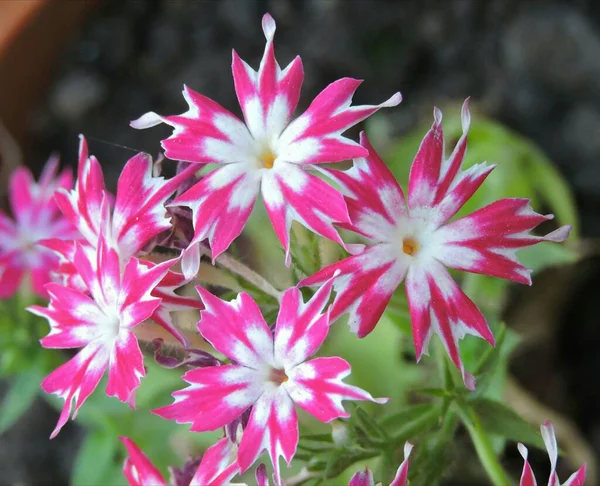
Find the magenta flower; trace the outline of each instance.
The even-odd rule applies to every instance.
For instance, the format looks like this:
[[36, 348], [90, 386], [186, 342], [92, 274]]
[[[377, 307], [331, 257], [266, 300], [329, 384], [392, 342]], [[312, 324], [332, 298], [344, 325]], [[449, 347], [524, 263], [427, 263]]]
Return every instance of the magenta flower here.
[[128, 482], [129, 486], [167, 486], [168, 484], [160, 472], [150, 460], [130, 438], [126, 437], [119, 437], [125, 446], [129, 455], [125, 460], [123, 467], [123, 474]]
[[[100, 164], [94, 156], [89, 156], [85, 137], [80, 137], [78, 177], [74, 191], [57, 191], [56, 201], [65, 216], [76, 226], [87, 242], [81, 243], [86, 251], [93, 253], [97, 244], [101, 226], [108, 223], [111, 246], [118, 255], [121, 266], [125, 266], [132, 257], [140, 256], [145, 245], [157, 235], [171, 227], [164, 203], [187, 177], [193, 174], [193, 168], [188, 168], [167, 181], [160, 177], [152, 177], [153, 162], [149, 155], [140, 153], [127, 162], [119, 178], [116, 197], [111, 196], [106, 189]], [[201, 308], [199, 300], [180, 296], [175, 293], [176, 289], [187, 283], [182, 275], [170, 271], [151, 294], [161, 299], [152, 319], [186, 346], [187, 338], [173, 325], [170, 313], [174, 311]], [[51, 240], [44, 243], [61, 256], [60, 275], [69, 287], [86, 289], [73, 264], [75, 241]], [[100, 209], [104, 197], [111, 201], [110, 210], [105, 216]], [[149, 269], [154, 266], [153, 262], [145, 261], [139, 264]]]
[[77, 238], [77, 233], [68, 220], [62, 217], [54, 201], [55, 192], [60, 188], [69, 189], [72, 185], [72, 177], [70, 172], [65, 170], [57, 178], [58, 164], [58, 157], [51, 157], [46, 164], [38, 182], [35, 182], [30, 171], [24, 167], [19, 168], [11, 175], [9, 189], [9, 200], [14, 220], [0, 211], [0, 298], [10, 298], [18, 289], [26, 273], [30, 272], [33, 291], [43, 297], [48, 297], [43, 285], [51, 281], [51, 275], [58, 265], [58, 258], [50, 251], [39, 244], [40, 241], [49, 238]]
[[301, 60], [298, 56], [282, 71], [275, 58], [273, 41], [276, 25], [270, 14], [265, 14], [261, 23], [267, 42], [258, 73], [233, 53], [232, 68], [236, 93], [244, 116], [245, 123], [213, 101], [186, 87], [182, 93], [189, 106], [188, 111], [179, 116], [160, 116], [151, 111], [130, 124], [136, 128], [147, 128], [163, 122], [175, 128], [172, 136], [162, 142], [167, 158], [203, 164], [218, 163], [221, 167], [212, 172], [174, 202], [193, 209], [195, 235], [183, 258], [184, 275], [196, 273], [199, 262], [198, 244], [208, 237], [214, 258], [225, 251], [242, 230], [249, 216], [257, 196], [260, 191], [276, 234], [286, 252], [286, 261], [289, 265], [289, 231], [292, 220], [296, 220], [317, 234], [343, 244], [332, 223], [349, 221], [344, 199], [339, 192], [306, 170], [315, 164], [340, 161], [367, 155], [366, 149], [341, 134], [383, 107], [395, 106], [402, 100], [399, 92], [381, 105], [351, 106], [352, 98], [361, 81], [349, 78], [340, 79], [323, 90], [304, 113], [291, 122], [292, 116], [297, 106], [304, 74]]
[[478, 336], [493, 344], [494, 338], [481, 312], [464, 293], [445, 267], [494, 276], [530, 285], [530, 271], [518, 262], [516, 255], [518, 249], [544, 241], [564, 241], [571, 227], [564, 226], [545, 236], [533, 236], [529, 232], [542, 222], [552, 219], [552, 215], [539, 215], [532, 210], [527, 199], [502, 199], [457, 220], [448, 222], [481, 185], [494, 166], [482, 163], [461, 171], [470, 121], [467, 100], [462, 109], [463, 134], [449, 159], [444, 159], [444, 149], [441, 112], [435, 108], [433, 126], [423, 140], [410, 171], [407, 198], [389, 170], [370, 145], [365, 135], [361, 133], [361, 143], [371, 154], [366, 158], [356, 159], [351, 170], [321, 169], [343, 187], [352, 223], [343, 226], [371, 240], [367, 249], [350, 248], [357, 250], [357, 254], [331, 265], [302, 281], [299, 285], [317, 285], [327, 281], [336, 272], [341, 272], [335, 280], [336, 297], [332, 310], [332, 320], [347, 312], [351, 330], [363, 338], [373, 330], [398, 285], [405, 279], [417, 360], [426, 352], [432, 334], [438, 334], [454, 364], [460, 369], [466, 386], [472, 390], [475, 386], [474, 377], [465, 372], [459, 353], [458, 342], [466, 333]]
[[350, 374], [350, 364], [338, 357], [320, 357], [307, 361], [308, 357], [317, 351], [326, 338], [330, 321], [329, 310], [324, 312], [331, 290], [332, 282], [328, 282], [305, 304], [297, 288], [288, 289], [283, 296], [273, 336], [257, 305], [245, 292], [228, 304], [201, 288], [197, 288], [205, 305], [198, 328], [203, 337], [218, 351], [232, 360], [234, 364], [194, 369], [182, 376], [190, 386], [173, 394], [175, 402], [154, 412], [163, 417], [180, 423], [192, 423], [191, 431], [202, 432], [223, 427], [239, 417], [252, 406], [252, 411], [239, 446], [238, 463], [242, 473], [248, 469], [266, 448], [273, 464], [275, 481], [281, 485], [279, 456], [283, 456], [289, 465], [295, 453], [298, 441], [298, 424], [294, 403], [323, 422], [348, 416], [342, 405], [342, 399], [369, 400], [384, 404], [388, 399], [376, 399], [361, 389], [344, 383], [342, 379]]
[[[124, 463], [123, 472], [130, 486], [177, 486], [219, 486], [230, 485], [232, 479], [240, 472], [237, 463], [237, 445], [226, 436], [221, 439], [204, 453], [195, 473], [190, 480], [187, 470], [184, 478], [179, 482], [177, 475], [172, 474], [171, 480], [168, 484], [162, 475], [149, 459], [132, 440], [126, 437], [120, 437], [125, 445], [129, 454]], [[264, 465], [260, 464], [256, 471], [256, 481], [258, 486], [269, 486]], [[246, 486], [241, 483], [234, 483], [238, 486]], [[175, 468], [170, 468], [173, 474]]]
[[[556, 467], [558, 455], [558, 450], [556, 438], [553, 426], [550, 421], [546, 421], [541, 427], [542, 437], [549, 455], [551, 466], [551, 471], [548, 483], [548, 486], [561, 486], [556, 471]], [[538, 486], [531, 467], [528, 462], [528, 450], [523, 444], [519, 443], [517, 448], [524, 460], [524, 466], [520, 481], [520, 486]], [[581, 468], [570, 476], [563, 486], [583, 486], [586, 475], [586, 463]]]
[[[50, 333], [40, 341], [45, 348], [83, 348], [76, 356], [58, 368], [42, 381], [42, 387], [46, 392], [56, 394], [66, 401], [51, 438], [56, 436], [69, 417], [74, 401], [75, 413], [97, 386], [105, 370], [108, 369], [107, 395], [114, 396], [134, 407], [135, 397], [134, 392], [145, 373], [142, 354], [137, 339], [133, 333], [133, 328], [153, 315], [161, 300], [151, 296], [152, 290], [165, 276], [173, 261], [168, 261], [147, 269], [134, 257], [122, 268], [117, 251], [111, 246], [102, 229], [96, 251], [91, 252], [78, 243], [74, 256], [74, 266], [88, 289], [83, 291], [51, 283], [46, 286], [51, 299], [48, 307], [33, 306], [28, 309], [35, 314], [47, 318], [51, 327]], [[105, 198], [100, 210], [108, 222], [108, 202]]]
[[[394, 478], [389, 486], [407, 486], [408, 477], [409, 457], [413, 447], [413, 445], [407, 442], [404, 447], [404, 460], [399, 467]], [[353, 475], [348, 484], [348, 486], [376, 486], [374, 480], [372, 472], [367, 466], [363, 471], [359, 471]], [[381, 486], [381, 482], [376, 485]]]

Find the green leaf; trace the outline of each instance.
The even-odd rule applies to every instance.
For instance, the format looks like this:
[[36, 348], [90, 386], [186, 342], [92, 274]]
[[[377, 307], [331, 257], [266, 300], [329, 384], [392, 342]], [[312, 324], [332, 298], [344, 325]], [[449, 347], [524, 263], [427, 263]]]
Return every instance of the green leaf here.
[[105, 432], [99, 429], [89, 433], [82, 445], [76, 458], [71, 477], [71, 484], [75, 486], [83, 486], [102, 485], [107, 484], [106, 479], [109, 474], [112, 476], [118, 444], [118, 440], [116, 436]]
[[381, 429], [390, 430], [389, 435], [392, 435], [391, 443], [398, 444], [402, 444], [407, 440], [411, 440], [417, 435], [429, 430], [439, 423], [442, 403], [428, 403], [411, 406], [400, 412], [383, 418], [380, 422]]
[[481, 398], [471, 402], [471, 406], [480, 419], [480, 422], [484, 430], [490, 434], [502, 437], [513, 441], [526, 443], [543, 449], [544, 445], [543, 441], [539, 433], [527, 422], [511, 409], [502, 403], [484, 398]]
[[7, 430], [27, 411], [40, 389], [40, 384], [43, 377], [43, 374], [37, 366], [32, 366], [30, 369], [18, 375], [4, 399], [0, 409], [0, 434]]
[[519, 251], [519, 259], [523, 265], [533, 270], [535, 273], [545, 268], [555, 266], [576, 262], [579, 256], [567, 247], [563, 245], [549, 242], [544, 242], [541, 244], [525, 248]]

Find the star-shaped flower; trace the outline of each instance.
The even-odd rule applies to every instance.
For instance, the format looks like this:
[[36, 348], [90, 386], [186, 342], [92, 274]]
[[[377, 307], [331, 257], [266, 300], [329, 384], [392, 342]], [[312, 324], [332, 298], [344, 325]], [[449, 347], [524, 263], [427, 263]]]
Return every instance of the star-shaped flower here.
[[[556, 471], [557, 460], [558, 456], [558, 450], [556, 438], [553, 426], [550, 421], [546, 421], [541, 427], [542, 437], [549, 455], [551, 465], [551, 469], [548, 486], [561, 486]], [[520, 486], [538, 486], [531, 467], [528, 462], [528, 450], [523, 444], [519, 443], [518, 449], [525, 462], [520, 481]], [[566, 482], [562, 486], [583, 486], [585, 481], [586, 473], [586, 463], [579, 470], [572, 474]]]
[[20, 167], [10, 176], [9, 191], [9, 200], [14, 220], [0, 211], [0, 298], [10, 298], [18, 289], [26, 273], [30, 272], [33, 291], [43, 297], [48, 297], [44, 285], [51, 281], [51, 275], [58, 265], [58, 258], [49, 250], [38, 243], [48, 238], [56, 238], [65, 239], [78, 237], [78, 233], [69, 221], [61, 215], [54, 201], [54, 195], [59, 188], [68, 189], [72, 186], [72, 176], [68, 170], [57, 176], [58, 166], [58, 157], [51, 157], [46, 164], [38, 182], [35, 182], [30, 171], [24, 167]]
[[[86, 140], [82, 135], [80, 139], [78, 177], [75, 188], [71, 191], [57, 191], [56, 201], [64, 215], [83, 235], [85, 241], [79, 242], [85, 252], [93, 253], [99, 240], [99, 231], [103, 224], [107, 227], [105, 234], [123, 267], [133, 258], [142, 255], [144, 246], [159, 234], [170, 228], [171, 224], [165, 208], [165, 202], [187, 178], [194, 174], [194, 168], [188, 167], [169, 180], [153, 176], [153, 160], [148, 154], [140, 153], [127, 161], [119, 178], [115, 198], [107, 191], [100, 162], [93, 156], [89, 156]], [[152, 292], [153, 296], [160, 298], [160, 303], [151, 319], [185, 345], [188, 339], [172, 324], [171, 311], [202, 308], [199, 300], [178, 295], [174, 291], [188, 282], [181, 274], [170, 271]], [[74, 240], [48, 240], [43, 243], [61, 256], [59, 275], [68, 286], [85, 290], [85, 286], [73, 264], [76, 245]], [[101, 204], [105, 199], [109, 207], [108, 212], [102, 213]], [[156, 264], [143, 260], [140, 265], [149, 269]]]
[[[83, 291], [51, 283], [45, 286], [51, 298], [48, 307], [33, 306], [28, 309], [35, 314], [46, 318], [51, 326], [50, 333], [40, 341], [45, 348], [83, 348], [76, 356], [58, 368], [42, 381], [42, 387], [46, 392], [56, 394], [65, 400], [62, 412], [51, 437], [55, 437], [68, 419], [74, 402], [75, 413], [97, 386], [105, 370], [108, 369], [107, 395], [116, 397], [134, 407], [135, 397], [134, 393], [145, 373], [142, 353], [132, 328], [151, 317], [160, 303], [160, 299], [150, 295], [157, 284], [164, 278], [174, 261], [169, 261], [148, 268], [132, 257], [123, 268], [116, 251], [105, 236], [107, 229], [102, 228], [96, 249], [92, 251], [78, 244], [74, 254], [74, 266], [85, 284], [87, 290]], [[108, 202], [106, 197], [101, 205], [101, 211], [105, 216], [104, 221], [108, 221]]]
[[321, 169], [325, 173], [338, 182], [343, 189], [352, 223], [343, 226], [366, 237], [370, 242], [366, 249], [357, 249], [357, 254], [331, 265], [302, 281], [299, 285], [317, 285], [326, 282], [338, 271], [335, 283], [336, 296], [332, 311], [333, 320], [347, 312], [351, 329], [362, 338], [372, 331], [385, 309], [394, 291], [404, 279], [411, 317], [414, 343], [418, 360], [427, 350], [431, 336], [435, 333], [440, 337], [451, 359], [460, 370], [467, 388], [475, 388], [475, 378], [465, 371], [459, 353], [458, 342], [466, 333], [478, 336], [493, 344], [494, 338], [481, 312], [465, 294], [451, 276], [446, 267], [503, 278], [530, 285], [530, 271], [519, 263], [516, 256], [517, 250], [543, 241], [564, 241], [571, 227], [564, 226], [545, 236], [532, 236], [529, 231], [554, 216], [537, 214], [531, 208], [527, 199], [510, 198], [497, 201], [455, 221], [449, 221], [481, 185], [495, 166], [481, 163], [461, 171], [470, 121], [470, 115], [466, 101], [462, 111], [463, 134], [450, 157], [445, 160], [441, 112], [436, 108], [434, 112], [434, 124], [423, 140], [410, 171], [407, 198], [389, 170], [370, 145], [365, 135], [361, 133], [361, 143], [369, 152], [369, 157], [356, 159], [351, 170]]
[[329, 325], [329, 311], [325, 311], [332, 286], [332, 282], [325, 284], [307, 303], [303, 303], [299, 289], [288, 289], [283, 296], [273, 336], [256, 303], [246, 293], [242, 293], [232, 302], [224, 302], [203, 289], [197, 288], [205, 305], [198, 328], [203, 337], [218, 351], [232, 360], [234, 364], [194, 369], [186, 373], [183, 378], [190, 386], [173, 394], [175, 403], [154, 411], [161, 417], [183, 423], [192, 423], [191, 430], [198, 432], [218, 429], [235, 420], [252, 406], [252, 411], [239, 446], [238, 461], [241, 473], [248, 469], [266, 448], [273, 464], [275, 482], [280, 485], [279, 457], [283, 456], [289, 465], [295, 453], [298, 441], [298, 424], [294, 403], [323, 422], [348, 416], [342, 405], [342, 399], [367, 400], [385, 403], [388, 399], [375, 399], [362, 389], [346, 384], [342, 380], [351, 373], [349, 363], [338, 357], [321, 357], [306, 361], [308, 357], [317, 351], [327, 336]]
[[260, 191], [277, 236], [286, 251], [286, 261], [289, 265], [289, 232], [292, 220], [296, 220], [317, 234], [343, 244], [332, 223], [349, 221], [344, 199], [337, 190], [306, 170], [315, 164], [337, 162], [367, 155], [366, 150], [355, 142], [344, 137], [342, 133], [383, 107], [395, 106], [402, 100], [399, 92], [380, 105], [351, 106], [352, 98], [361, 81], [349, 78], [343, 78], [331, 84], [320, 93], [305, 112], [291, 122], [292, 116], [297, 106], [304, 74], [301, 60], [298, 56], [282, 71], [275, 58], [273, 41], [276, 25], [272, 17], [267, 13], [263, 18], [262, 25], [267, 42], [259, 70], [255, 71], [234, 52], [232, 67], [235, 88], [245, 123], [213, 101], [185, 86], [183, 94], [190, 109], [180, 116], [160, 116], [151, 111], [130, 124], [136, 128], [146, 128], [163, 122], [175, 128], [172, 136], [162, 142], [166, 157], [200, 164], [215, 163], [222, 164], [174, 202], [192, 208], [194, 216], [195, 235], [183, 258], [183, 269], [186, 276], [196, 273], [199, 262], [198, 244], [208, 237], [214, 258], [224, 251], [241, 232], [249, 216], [257, 196]]

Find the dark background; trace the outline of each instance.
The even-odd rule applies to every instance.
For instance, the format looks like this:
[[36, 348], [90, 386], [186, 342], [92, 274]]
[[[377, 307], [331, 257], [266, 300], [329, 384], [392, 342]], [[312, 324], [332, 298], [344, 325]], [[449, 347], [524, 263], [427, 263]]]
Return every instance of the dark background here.
[[[405, 99], [399, 107], [385, 112], [398, 136], [431, 116], [432, 105], [471, 96], [481, 110], [535, 141], [556, 164], [575, 192], [581, 217], [582, 236], [590, 249], [584, 261], [573, 267], [568, 280], [550, 280], [539, 294], [522, 294], [544, 306], [552, 299], [560, 299], [565, 285], [571, 286], [554, 316], [558, 323], [542, 343], [533, 347], [529, 358], [516, 359], [514, 373], [540, 400], [572, 418], [596, 450], [600, 452], [600, 361], [597, 301], [600, 294], [600, 262], [594, 238], [600, 236], [600, 3], [594, 0], [552, 1], [495, 0], [382, 1], [370, 0], [242, 0], [196, 1], [155, 0], [145, 2], [108, 0], [91, 9], [86, 20], [73, 35], [61, 58], [53, 66], [53, 77], [42, 101], [29, 116], [22, 145], [27, 163], [38, 169], [52, 150], [60, 152], [67, 164], [75, 164], [79, 132], [88, 136], [91, 150], [107, 168], [108, 185], [114, 185], [119, 169], [134, 152], [119, 145], [156, 154], [160, 149], [158, 141], [170, 133], [167, 127], [135, 132], [127, 122], [150, 110], [165, 114], [182, 113], [186, 107], [181, 94], [183, 82], [238, 114], [230, 68], [232, 47], [255, 68], [265, 47], [259, 21], [267, 10], [277, 19], [276, 56], [283, 67], [299, 53], [304, 61], [305, 79], [300, 108], [304, 108], [326, 84], [346, 75], [366, 80], [355, 95], [355, 103], [379, 103], [400, 89]], [[42, 402], [0, 441], [0, 483], [65, 484], [72, 452], [81, 433], [70, 426], [49, 446], [46, 439], [55, 419]]]

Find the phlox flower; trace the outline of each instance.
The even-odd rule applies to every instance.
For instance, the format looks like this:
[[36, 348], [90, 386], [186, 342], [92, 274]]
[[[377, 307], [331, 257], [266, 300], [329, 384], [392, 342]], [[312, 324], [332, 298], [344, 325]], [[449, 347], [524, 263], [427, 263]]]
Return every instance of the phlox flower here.
[[162, 143], [167, 158], [201, 164], [216, 163], [221, 165], [176, 200], [176, 204], [190, 207], [193, 212], [195, 235], [182, 260], [184, 275], [196, 273], [199, 262], [198, 244], [205, 239], [209, 240], [214, 258], [226, 250], [243, 229], [260, 191], [276, 234], [286, 252], [286, 263], [289, 264], [289, 233], [292, 220], [296, 220], [315, 233], [343, 244], [332, 223], [349, 221], [343, 197], [332, 186], [305, 170], [325, 162], [337, 162], [367, 155], [367, 151], [357, 143], [344, 137], [342, 133], [383, 107], [395, 106], [402, 100], [399, 92], [380, 105], [351, 106], [352, 98], [361, 81], [347, 77], [334, 82], [320, 93], [305, 112], [292, 121], [298, 102], [304, 75], [301, 59], [297, 57], [282, 71], [274, 56], [275, 20], [266, 13], [261, 22], [267, 43], [259, 68], [256, 72], [233, 51], [232, 67], [235, 89], [243, 114], [245, 123], [213, 101], [187, 87], [182, 92], [189, 107], [188, 111], [178, 116], [162, 116], [149, 112], [130, 124], [136, 128], [147, 128], [164, 122], [174, 128], [173, 134]]
[[[61, 190], [56, 193], [56, 202], [67, 219], [79, 230], [84, 240], [80, 243], [84, 250], [93, 253], [99, 239], [100, 228], [104, 225], [108, 228], [105, 235], [123, 267], [134, 257], [142, 256], [145, 245], [161, 233], [172, 227], [164, 203], [186, 178], [194, 174], [194, 168], [189, 167], [167, 181], [163, 177], [153, 177], [153, 160], [148, 154], [140, 153], [128, 160], [119, 178], [115, 197], [108, 193], [99, 161], [93, 156], [89, 156], [86, 139], [80, 136], [78, 175], [75, 187], [72, 191]], [[156, 288], [152, 290], [152, 296], [160, 298], [160, 303], [151, 319], [186, 345], [187, 338], [173, 325], [170, 312], [201, 307], [199, 300], [176, 295], [175, 290], [188, 282], [181, 274], [169, 271]], [[76, 246], [74, 241], [50, 240], [43, 243], [61, 256], [60, 275], [69, 287], [86, 289], [73, 263]], [[110, 208], [105, 215], [101, 210], [101, 205], [105, 199], [110, 202]], [[149, 269], [156, 264], [146, 260], [139, 264]]]
[[529, 231], [554, 216], [537, 214], [531, 208], [527, 199], [509, 198], [496, 201], [464, 217], [448, 222], [475, 192], [495, 166], [483, 162], [461, 171], [470, 122], [467, 100], [462, 109], [463, 134], [449, 158], [445, 160], [441, 112], [436, 107], [432, 127], [423, 140], [410, 170], [407, 198], [389, 170], [370, 145], [365, 135], [361, 133], [361, 145], [370, 152], [368, 157], [355, 159], [353, 168], [346, 171], [321, 169], [330, 177], [339, 183], [345, 195], [352, 223], [343, 226], [367, 238], [369, 242], [366, 248], [350, 247], [356, 254], [329, 266], [302, 281], [299, 285], [317, 285], [325, 282], [338, 272], [335, 282], [336, 297], [332, 310], [332, 320], [348, 313], [351, 330], [363, 338], [372, 331], [386, 307], [394, 291], [404, 279], [411, 317], [414, 344], [418, 360], [427, 350], [431, 335], [437, 334], [455, 365], [460, 369], [466, 386], [473, 390], [476, 379], [465, 371], [459, 353], [458, 342], [466, 333], [478, 336], [493, 344], [494, 338], [482, 314], [450, 275], [446, 267], [507, 279], [530, 285], [530, 271], [519, 263], [516, 256], [516, 250], [544, 241], [564, 241], [571, 227], [564, 226], [545, 236], [532, 236]]
[[[407, 442], [404, 447], [404, 460], [399, 467], [394, 478], [389, 486], [407, 486], [408, 477], [409, 457], [413, 447], [413, 445]], [[353, 475], [348, 484], [348, 486], [381, 486], [382, 483], [375, 484], [372, 472], [368, 466], [363, 471], [359, 471]]]
[[[105, 235], [106, 228], [100, 231], [98, 245], [94, 251], [85, 251], [82, 245], [76, 244], [73, 264], [86, 287], [85, 291], [51, 283], [46, 286], [50, 299], [49, 307], [31, 306], [30, 311], [47, 319], [51, 328], [49, 334], [41, 340], [42, 347], [51, 348], [82, 348], [76, 356], [58, 368], [43, 380], [41, 386], [45, 392], [55, 394], [65, 400], [58, 422], [50, 438], [55, 437], [68, 419], [74, 402], [74, 415], [98, 384], [105, 370], [108, 369], [107, 395], [114, 396], [133, 407], [135, 402], [135, 391], [145, 373], [142, 354], [137, 339], [133, 333], [133, 328], [151, 317], [160, 303], [160, 299], [152, 296], [151, 292], [167, 273], [174, 261], [167, 261], [149, 268], [141, 264], [136, 258], [131, 258], [123, 268], [118, 253]], [[105, 197], [100, 209], [104, 221], [108, 221], [108, 201]]]
[[55, 192], [60, 188], [69, 189], [73, 184], [71, 172], [66, 170], [58, 175], [58, 157], [51, 157], [46, 164], [37, 184], [28, 168], [18, 167], [10, 177], [9, 188], [9, 202], [14, 220], [0, 211], [0, 298], [9, 298], [18, 290], [24, 276], [30, 272], [32, 289], [38, 296], [47, 297], [44, 285], [51, 280], [51, 275], [58, 265], [58, 258], [50, 251], [38, 243], [47, 238], [73, 239], [79, 236], [70, 222], [60, 214], [54, 201]]
[[[185, 474], [176, 474], [175, 468], [171, 468], [171, 477], [168, 483], [159, 471], [148, 458], [130, 438], [120, 437], [126, 447], [129, 455], [124, 462], [123, 473], [130, 486], [216, 486], [233, 485], [230, 480], [239, 473], [236, 457], [237, 451], [237, 444], [228, 437], [224, 437], [205, 451], [199, 464], [194, 472], [188, 470], [196, 461], [185, 465]], [[268, 486], [268, 481], [265, 471], [264, 465], [260, 464], [256, 471], [257, 486]], [[246, 486], [241, 483], [234, 483], [238, 486]]]
[[232, 364], [194, 369], [182, 376], [191, 386], [173, 393], [176, 402], [155, 411], [159, 416], [181, 423], [192, 423], [191, 430], [197, 432], [213, 430], [223, 427], [239, 417], [252, 406], [251, 413], [240, 442], [237, 460], [242, 474], [257, 460], [263, 450], [267, 450], [274, 467], [274, 478], [277, 485], [281, 484], [279, 459], [282, 455], [289, 465], [295, 453], [298, 442], [298, 423], [294, 403], [321, 421], [328, 422], [336, 418], [349, 416], [342, 406], [342, 400], [369, 400], [384, 404], [388, 399], [375, 399], [364, 390], [344, 383], [343, 379], [350, 374], [350, 364], [338, 357], [322, 357], [306, 360], [324, 343], [329, 327], [329, 310], [325, 311], [332, 287], [332, 282], [326, 284], [305, 304], [297, 288], [288, 289], [283, 295], [273, 334], [263, 317], [258, 306], [247, 293], [242, 293], [232, 302], [224, 302], [201, 288], [197, 287], [205, 306], [197, 327], [201, 334], [215, 349], [232, 360]]
[[[556, 472], [556, 468], [558, 455], [558, 450], [556, 438], [553, 426], [550, 421], [546, 421], [541, 427], [541, 432], [543, 440], [549, 455], [551, 466], [550, 476], [548, 482], [548, 486], [561, 486]], [[524, 460], [524, 465], [520, 481], [520, 486], [538, 486], [531, 467], [528, 462], [528, 449], [522, 443], [518, 443], [518, 449]], [[562, 486], [583, 486], [585, 481], [586, 471], [586, 463], [579, 470], [572, 474], [569, 478]]]

